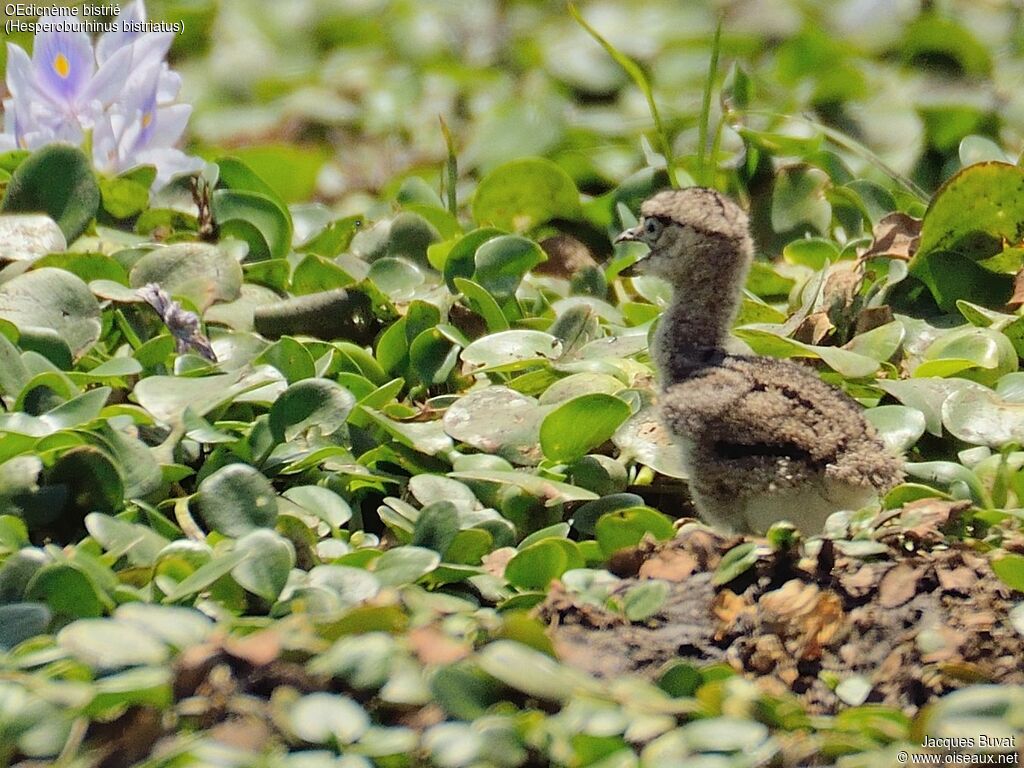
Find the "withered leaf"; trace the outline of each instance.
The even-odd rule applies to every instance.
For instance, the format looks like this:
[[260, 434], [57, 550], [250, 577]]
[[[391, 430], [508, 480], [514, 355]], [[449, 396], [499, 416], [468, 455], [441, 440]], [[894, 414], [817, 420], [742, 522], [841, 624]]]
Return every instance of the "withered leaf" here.
[[917, 592], [919, 582], [925, 571], [925, 567], [921, 565], [914, 566], [908, 563], [900, 563], [885, 574], [879, 585], [879, 605], [883, 608], [895, 608], [906, 603], [914, 597]]
[[917, 251], [920, 239], [921, 221], [901, 212], [893, 212], [882, 218], [874, 227], [872, 245], [860, 257], [861, 261], [877, 257], [885, 257], [905, 260], [909, 260]]
[[645, 561], [639, 568], [639, 577], [646, 579], [660, 579], [673, 582], [684, 582], [693, 572], [697, 566], [696, 558], [692, 554], [676, 549], [664, 549]]

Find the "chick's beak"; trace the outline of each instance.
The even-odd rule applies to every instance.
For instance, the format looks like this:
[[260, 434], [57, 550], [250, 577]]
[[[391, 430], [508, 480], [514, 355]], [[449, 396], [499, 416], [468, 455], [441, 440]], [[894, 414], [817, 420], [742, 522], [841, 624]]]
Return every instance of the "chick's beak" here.
[[617, 244], [624, 242], [633, 242], [641, 240], [641, 228], [638, 224], [638, 226], [625, 230], [615, 238], [614, 243]]
[[[642, 241], [642, 228], [639, 224], [638, 226], [625, 230], [615, 238], [614, 243], [617, 244], [625, 242], [637, 242]], [[636, 261], [619, 272], [619, 275], [623, 277], [636, 277], [642, 273], [642, 262], [646, 259], [649, 254], [645, 254]]]

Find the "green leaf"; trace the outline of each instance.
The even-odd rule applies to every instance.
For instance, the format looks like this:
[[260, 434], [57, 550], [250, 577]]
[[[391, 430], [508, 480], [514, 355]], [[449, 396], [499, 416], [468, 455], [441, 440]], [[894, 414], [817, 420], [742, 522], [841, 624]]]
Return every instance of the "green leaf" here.
[[451, 342], [442, 329], [435, 327], [423, 331], [413, 340], [409, 347], [409, 359], [412, 370], [421, 382], [429, 386], [444, 383], [453, 371], [458, 360], [460, 348]]
[[333, 528], [340, 528], [352, 518], [352, 510], [348, 503], [341, 497], [329, 489], [318, 486], [308, 485], [304, 486], [294, 486], [285, 491], [282, 495], [290, 502], [302, 508], [306, 513], [321, 519]]
[[622, 598], [623, 609], [627, 619], [632, 622], [640, 622], [646, 620], [660, 611], [669, 593], [669, 583], [659, 580], [648, 580], [631, 587]]
[[[276, 142], [265, 144], [253, 144], [232, 148], [232, 157], [218, 159], [221, 177], [232, 189], [241, 182], [234, 170], [236, 164], [247, 170], [275, 192], [275, 197], [285, 203], [303, 202], [311, 199], [315, 194], [317, 177], [324, 164], [329, 158], [329, 151], [319, 144], [304, 146], [288, 142]], [[254, 187], [244, 186], [252, 191], [259, 191]]]
[[291, 542], [274, 531], [266, 529], [256, 529], [239, 539], [234, 550], [247, 556], [231, 570], [232, 577], [244, 588], [270, 602], [275, 601], [286, 584], [291, 570], [295, 563], [295, 549]]
[[49, 216], [40, 214], [0, 215], [0, 261], [25, 261], [34, 262], [50, 253], [66, 251], [67, 245], [63, 232]]
[[272, 528], [278, 516], [277, 498], [271, 483], [259, 472], [247, 464], [233, 463], [219, 469], [201, 482], [194, 502], [198, 512], [210, 529], [231, 537], [239, 537], [259, 528]]
[[252, 370], [242, 369], [234, 373], [192, 378], [176, 376], [150, 376], [141, 380], [134, 388], [133, 395], [137, 402], [157, 420], [167, 423], [181, 423], [185, 408], [190, 409], [195, 416], [203, 416], [223, 403], [230, 402], [244, 393], [271, 385], [279, 385], [282, 392], [284, 388], [277, 372], [265, 366]]
[[992, 569], [1001, 580], [1012, 589], [1018, 592], [1024, 592], [1024, 555], [1011, 553], [995, 559], [991, 563]]
[[577, 545], [573, 542], [563, 539], [548, 538], [529, 545], [519, 551], [507, 564], [505, 570], [505, 578], [515, 586], [529, 590], [546, 590], [551, 581], [558, 578], [569, 569], [584, 567], [585, 563]]
[[554, 218], [577, 219], [581, 213], [578, 190], [571, 178], [557, 165], [550, 160], [539, 158], [526, 158], [509, 162], [497, 167], [483, 178], [478, 186], [472, 202], [473, 219], [481, 226], [487, 225], [508, 231], [523, 232]]
[[292, 276], [291, 287], [292, 293], [297, 296], [311, 294], [333, 289], [348, 287], [356, 283], [355, 278], [330, 259], [316, 254], [307, 254], [295, 268]]
[[899, 405], [886, 405], [865, 410], [864, 415], [875, 428], [889, 449], [896, 453], [903, 453], [909, 450], [924, 433], [926, 426], [926, 420], [924, 414], [915, 408]]
[[114, 218], [123, 219], [135, 216], [149, 207], [150, 188], [156, 176], [156, 168], [152, 166], [142, 166], [112, 178], [106, 177], [100, 178], [99, 183], [103, 209]]
[[239, 297], [243, 278], [241, 267], [233, 256], [224, 249], [207, 243], [180, 243], [150, 251], [135, 263], [129, 274], [129, 283], [132, 288], [139, 288], [149, 283], [156, 283], [171, 295], [186, 297], [201, 313], [217, 301], [233, 301]]
[[455, 287], [462, 293], [470, 307], [485, 320], [488, 330], [492, 333], [509, 330], [509, 322], [492, 296], [480, 285], [470, 280], [458, 277], [454, 278]]
[[983, 388], [966, 388], [952, 393], [942, 404], [942, 422], [952, 435], [973, 445], [984, 445], [997, 449], [1012, 443], [1024, 444], [1024, 404], [1006, 401], [994, 392]]
[[0, 285], [0, 318], [15, 324], [24, 335], [33, 330], [50, 331], [64, 341], [75, 355], [79, 356], [93, 345], [100, 337], [100, 307], [89, 288], [80, 278], [64, 270], [52, 268], [43, 268], [22, 274]]
[[942, 334], [925, 350], [923, 362], [913, 370], [914, 378], [959, 376], [990, 387], [1003, 375], [1018, 370], [1018, 357], [1010, 340], [1003, 334], [990, 328], [961, 327]]
[[488, 335], [476, 340], [464, 349], [461, 356], [464, 362], [483, 367], [491, 367], [521, 361], [539, 361], [556, 359], [562, 354], [562, 344], [558, 339], [550, 334], [533, 330], [509, 330]]
[[388, 550], [373, 561], [372, 572], [382, 586], [398, 586], [415, 582], [419, 579], [437, 568], [441, 561], [440, 555], [435, 551], [421, 547], [408, 545]]
[[568, 701], [580, 692], [593, 691], [599, 687], [591, 678], [556, 661], [547, 655], [514, 641], [498, 640], [485, 647], [478, 655], [478, 664], [483, 671], [507, 685], [532, 697], [550, 701]]
[[456, 278], [471, 279], [477, 268], [476, 255], [478, 249], [485, 243], [505, 233], [500, 229], [484, 227], [474, 230], [463, 236], [454, 243], [448, 252], [443, 265], [438, 265], [442, 270], [445, 281], [450, 291], [454, 293], [460, 290], [455, 282]]
[[1004, 163], [986, 162], [969, 166], [950, 178], [936, 193], [923, 219], [919, 247], [910, 264], [910, 273], [925, 282], [942, 309], [951, 310], [956, 300], [962, 298], [988, 307], [1004, 303], [1010, 291], [1010, 279], [992, 274], [973, 264], [1001, 252], [1004, 242], [1019, 243], [1018, 233], [1024, 225], [1024, 200], [1018, 192], [1024, 188], [1024, 169]]
[[97, 618], [79, 620], [62, 629], [57, 636], [57, 644], [73, 656], [97, 670], [106, 671], [144, 665], [158, 665], [166, 661], [170, 655], [167, 647], [139, 626], [112, 619]]
[[50, 216], [60, 228], [67, 242], [71, 243], [82, 234], [99, 209], [101, 199], [100, 191], [91, 169], [90, 161], [81, 150], [64, 144], [51, 144], [35, 152], [16, 169], [7, 185], [0, 210], [11, 213], [41, 212]]
[[161, 550], [169, 543], [167, 539], [148, 527], [99, 513], [91, 513], [85, 517], [85, 524], [90, 535], [115, 559], [125, 556], [132, 565], [148, 567], [153, 565]]
[[74, 618], [87, 618], [100, 616], [109, 605], [109, 600], [83, 570], [69, 563], [51, 563], [38, 570], [28, 583], [25, 596], [27, 600], [45, 602], [54, 615], [63, 619]]
[[40, 603], [12, 603], [0, 606], [0, 650], [5, 651], [9, 650], [22, 642], [35, 636], [44, 634], [51, 621], [52, 615], [48, 607]]
[[314, 430], [321, 435], [331, 435], [343, 427], [355, 403], [355, 397], [347, 390], [328, 379], [313, 378], [293, 383], [274, 403], [270, 412], [270, 429], [277, 442], [292, 440], [298, 435]]
[[323, 692], [315, 692], [302, 697], [291, 707], [288, 717], [292, 732], [304, 741], [317, 744], [330, 744], [345, 745], [353, 743], [366, 733], [370, 726], [370, 718], [362, 707], [353, 700], [345, 696]]
[[547, 256], [537, 243], [527, 238], [514, 235], [502, 235], [485, 240], [475, 251], [475, 271], [472, 279], [484, 288], [499, 304], [505, 302], [514, 295], [524, 275], [538, 264], [547, 260]]
[[830, 184], [830, 180], [824, 172], [817, 168], [802, 166], [792, 166], [781, 169], [776, 175], [771, 207], [771, 221], [773, 230], [778, 233], [787, 233], [802, 226], [811, 228], [820, 233], [827, 233], [832, 219], [832, 208], [825, 196], [825, 190]]
[[479, 470], [467, 470], [449, 473], [449, 476], [458, 479], [485, 482], [516, 487], [530, 495], [543, 500], [548, 507], [567, 502], [593, 500], [599, 498], [593, 492], [571, 485], [521, 471]]
[[164, 597], [164, 602], [176, 602], [205, 590], [230, 572], [245, 559], [250, 556], [249, 552], [235, 550], [225, 554], [219, 554], [201, 565], [176, 584], [172, 590]]
[[314, 254], [326, 260], [332, 259], [348, 249], [354, 236], [358, 232], [365, 222], [362, 216], [350, 216], [332, 221], [320, 232], [297, 249], [299, 252]]
[[484, 452], [496, 454], [516, 464], [527, 465], [537, 464], [541, 457], [539, 442], [541, 425], [551, 408], [539, 406], [536, 400], [503, 387], [491, 386], [468, 394], [455, 401], [447, 410], [443, 418], [444, 431], [453, 438]]
[[610, 394], [594, 393], [573, 398], [559, 405], [545, 417], [540, 428], [540, 443], [545, 457], [553, 461], [566, 462], [579, 458], [608, 440], [630, 415], [630, 407], [626, 402]]
[[292, 222], [287, 210], [272, 199], [263, 194], [230, 190], [216, 190], [211, 197], [211, 209], [222, 237], [234, 237], [249, 244], [249, 254], [246, 260], [253, 261], [285, 257], [291, 248], [292, 234]]
[[734, 333], [749, 344], [757, 353], [768, 356], [784, 358], [793, 357], [807, 357], [821, 359], [837, 372], [848, 378], [862, 378], [870, 376], [879, 369], [879, 361], [865, 355], [842, 348], [812, 345], [786, 338], [771, 330], [752, 327], [736, 328]]
[[437, 501], [424, 507], [416, 520], [410, 545], [433, 550], [443, 556], [454, 541], [459, 531], [459, 517], [457, 508], [450, 501]]
[[610, 556], [619, 550], [636, 546], [648, 533], [656, 540], [669, 540], [676, 534], [671, 521], [668, 517], [654, 509], [643, 506], [609, 512], [598, 520], [595, 527], [595, 537], [605, 555]]
[[745, 542], [730, 549], [722, 558], [715, 571], [713, 582], [717, 587], [728, 583], [744, 573], [756, 564], [758, 557], [758, 551], [756, 542]]

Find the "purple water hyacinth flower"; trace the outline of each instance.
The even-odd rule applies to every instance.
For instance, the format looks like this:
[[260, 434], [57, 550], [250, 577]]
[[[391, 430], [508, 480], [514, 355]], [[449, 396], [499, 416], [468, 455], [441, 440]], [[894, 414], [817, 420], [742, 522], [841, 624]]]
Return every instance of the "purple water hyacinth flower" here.
[[115, 174], [140, 165], [152, 164], [157, 168], [156, 189], [165, 185], [177, 174], [198, 172], [203, 166], [201, 159], [189, 157], [173, 147], [184, 131], [192, 107], [175, 103], [182, 82], [164, 61], [174, 36], [168, 32], [140, 32], [136, 25], [145, 19], [143, 0], [138, 0], [124, 9], [111, 30], [101, 35], [95, 47], [76, 19], [43, 17], [39, 23], [60, 26], [36, 34], [31, 60], [22, 48], [8, 43], [7, 85], [11, 96], [4, 101], [4, 133], [0, 135], [0, 149], [33, 149], [58, 141], [81, 145], [90, 136], [94, 166], [104, 173]]

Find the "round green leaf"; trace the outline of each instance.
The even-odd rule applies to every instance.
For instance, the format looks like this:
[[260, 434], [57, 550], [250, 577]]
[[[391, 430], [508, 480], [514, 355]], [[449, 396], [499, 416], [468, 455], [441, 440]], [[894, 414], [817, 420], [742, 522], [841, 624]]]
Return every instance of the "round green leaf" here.
[[105, 607], [105, 601], [98, 586], [80, 569], [70, 563], [52, 563], [38, 570], [29, 582], [26, 591], [26, 600], [45, 602], [56, 616], [64, 618], [88, 618], [101, 616]]
[[0, 604], [0, 650], [7, 651], [25, 640], [45, 633], [52, 617], [50, 610], [45, 604], [37, 603], [13, 603], [9, 604]]
[[131, 287], [138, 288], [150, 283], [157, 283], [170, 294], [185, 297], [202, 312], [217, 301], [233, 301], [239, 297], [243, 278], [242, 270], [236, 259], [225, 249], [207, 243], [179, 243], [151, 251], [138, 260], [130, 271], [129, 280]]
[[355, 398], [349, 391], [328, 379], [315, 378], [303, 380], [291, 385], [274, 403], [270, 412], [270, 428], [276, 440], [281, 441], [289, 440], [312, 429], [316, 429], [322, 435], [330, 435], [343, 427], [348, 416], [355, 404]]
[[630, 509], [619, 510], [606, 514], [597, 521], [595, 528], [595, 537], [605, 555], [609, 556], [621, 549], [636, 546], [646, 534], [651, 534], [656, 540], [667, 540], [673, 537], [675, 533], [671, 520], [663, 514], [649, 507], [635, 507]]
[[46, 214], [58, 224], [68, 244], [83, 233], [99, 208], [101, 198], [99, 188], [93, 174], [89, 159], [80, 149], [64, 144], [51, 144], [36, 151], [15, 170], [8, 183], [0, 209], [6, 212], [40, 212]]
[[1018, 370], [1018, 357], [1012, 343], [1004, 334], [990, 328], [963, 327], [945, 333], [938, 338], [925, 350], [924, 361], [913, 372], [914, 378], [959, 376], [991, 387], [1003, 375]]
[[0, 285], [0, 318], [16, 325], [23, 334], [34, 329], [53, 332], [62, 339], [77, 357], [97, 342], [100, 335], [100, 307], [86, 283], [73, 274], [62, 269], [42, 268], [19, 275]]
[[558, 339], [550, 334], [539, 331], [527, 330], [509, 330], [488, 335], [474, 341], [462, 352], [463, 362], [479, 366], [495, 366], [518, 361], [550, 360], [558, 358], [562, 352], [562, 344]]
[[249, 244], [248, 261], [256, 261], [287, 256], [292, 242], [292, 223], [286, 209], [266, 195], [256, 192], [229, 190], [216, 190], [211, 198], [211, 209], [222, 236], [234, 237]]
[[291, 569], [295, 563], [295, 550], [291, 542], [274, 531], [267, 529], [256, 529], [239, 539], [235, 546], [236, 551], [246, 553], [247, 557], [232, 569], [231, 575], [242, 587], [270, 602], [276, 600], [286, 584]]
[[492, 226], [509, 231], [523, 232], [539, 224], [556, 218], [573, 219], [580, 215], [579, 193], [570, 176], [552, 161], [540, 158], [526, 158], [509, 162], [497, 167], [482, 179], [473, 198], [472, 214], [478, 224]]
[[925, 282], [943, 309], [952, 309], [956, 299], [965, 299], [987, 306], [1003, 303], [1008, 295], [1009, 283], [986, 280], [983, 269], [967, 271], [968, 267], [950, 259], [950, 255], [971, 262], [981, 261], [1000, 252], [1006, 242], [1019, 243], [1018, 233], [1024, 225], [1024, 197], [1019, 193], [1024, 186], [1024, 168], [1000, 162], [982, 162], [965, 168], [948, 180], [936, 193], [923, 219], [919, 247], [910, 264], [910, 273]]
[[221, 468], [206, 478], [200, 483], [195, 503], [198, 512], [209, 528], [230, 537], [239, 537], [259, 528], [272, 528], [277, 518], [277, 498], [271, 483], [258, 471], [247, 464], [235, 463]]
[[0, 262], [9, 261], [35, 261], [51, 253], [66, 251], [67, 245], [63, 232], [49, 216], [41, 214], [26, 214], [24, 215], [0, 215]]
[[514, 295], [524, 275], [536, 265], [547, 260], [547, 256], [537, 243], [527, 238], [515, 235], [502, 235], [488, 240], [479, 246], [475, 254], [475, 269], [473, 280], [490, 293], [499, 303], [503, 303]]
[[455, 294], [459, 289], [455, 282], [456, 278], [471, 279], [476, 269], [476, 253], [479, 247], [488, 241], [500, 235], [504, 234], [502, 230], [486, 227], [471, 231], [455, 242], [448, 253], [443, 265], [443, 275], [450, 291]]
[[288, 501], [297, 505], [307, 512], [319, 518], [334, 528], [339, 528], [352, 518], [352, 510], [348, 503], [337, 494], [330, 490], [319, 486], [305, 485], [307, 486], [295, 486], [285, 491], [283, 495]]
[[1010, 443], [1024, 443], [1024, 404], [1005, 401], [993, 391], [982, 388], [972, 389], [962, 389], [950, 395], [942, 404], [942, 421], [951, 434], [964, 441], [976, 445], [984, 445], [997, 449]]
[[57, 644], [77, 658], [96, 669], [109, 670], [134, 666], [162, 664], [169, 656], [169, 650], [166, 645], [139, 626], [112, 619], [101, 618], [79, 620], [62, 629], [57, 636]]
[[437, 568], [441, 561], [440, 555], [435, 551], [421, 547], [408, 545], [388, 550], [373, 561], [372, 572], [380, 584], [384, 586], [397, 586], [414, 582]]
[[506, 565], [505, 578], [514, 585], [523, 589], [534, 590], [542, 590], [547, 589], [551, 581], [558, 578], [568, 570], [583, 567], [585, 563], [576, 543], [567, 540], [547, 538], [530, 545], [519, 551]]
[[306, 742], [321, 744], [349, 744], [359, 739], [370, 728], [370, 718], [361, 706], [348, 697], [324, 692], [316, 692], [300, 698], [290, 709], [289, 717], [293, 733]]
[[660, 611], [669, 593], [669, 586], [667, 582], [659, 580], [646, 580], [632, 587], [626, 592], [622, 599], [624, 612], [628, 620], [632, 622], [641, 622], [654, 615]]
[[544, 418], [540, 428], [540, 444], [547, 459], [562, 462], [571, 461], [584, 455], [610, 438], [618, 428], [630, 415], [630, 406], [615, 396], [603, 393], [594, 393], [580, 396], [559, 405]]
[[539, 446], [541, 424], [549, 409], [539, 406], [536, 400], [503, 387], [492, 386], [465, 395], [449, 407], [443, 418], [444, 431], [453, 438], [484, 452], [495, 454], [516, 464], [534, 465], [541, 457]]
[[876, 429], [888, 447], [896, 453], [902, 453], [910, 449], [924, 433], [926, 425], [925, 415], [919, 410], [900, 405], [886, 405], [866, 410], [864, 415]]
[[421, 382], [427, 385], [443, 384], [454, 369], [458, 359], [459, 347], [451, 342], [440, 329], [435, 327], [422, 331], [409, 346], [409, 359], [412, 369]]

